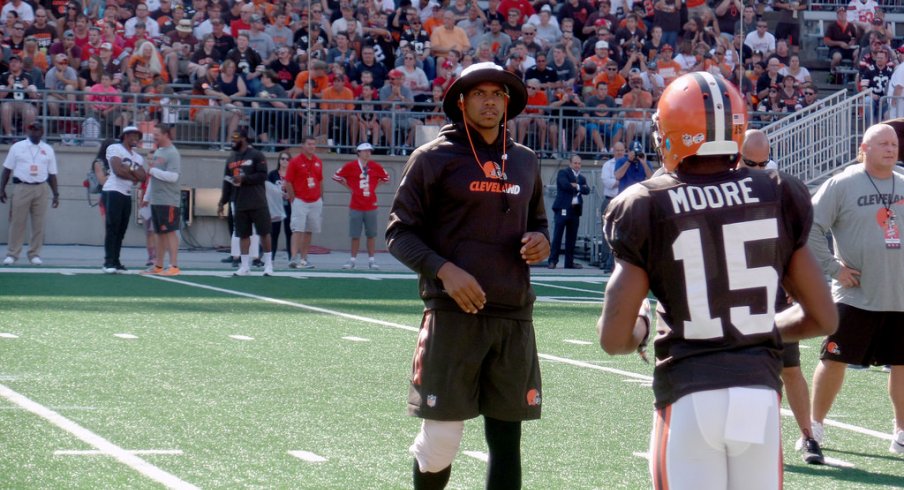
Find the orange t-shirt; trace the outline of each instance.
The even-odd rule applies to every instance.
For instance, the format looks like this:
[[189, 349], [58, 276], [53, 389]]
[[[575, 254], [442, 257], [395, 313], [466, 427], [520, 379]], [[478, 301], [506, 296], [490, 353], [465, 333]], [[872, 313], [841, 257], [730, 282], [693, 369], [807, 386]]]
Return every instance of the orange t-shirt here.
[[[312, 85], [312, 95], [320, 95], [330, 84], [328, 75], [324, 74], [324, 75], [314, 78]], [[310, 71], [302, 71], [296, 76], [295, 83], [295, 88], [299, 93], [303, 92], [305, 86], [308, 82], [309, 75]]]
[[[652, 108], [652, 93], [645, 91], [641, 91], [640, 100], [642, 108]], [[634, 99], [635, 97], [633, 92], [629, 92], [622, 97], [622, 105], [625, 109], [634, 104]], [[627, 118], [638, 119], [643, 118], [644, 113], [639, 111], [625, 111], [625, 117]]]
[[673, 60], [666, 61], [668, 62], [657, 61], [657, 68], [658, 72], [663, 78], [665, 84], [667, 85], [676, 79], [681, 75], [682, 71], [681, 65], [677, 62]]
[[347, 87], [343, 86], [341, 90], [336, 90], [334, 86], [331, 85], [322, 91], [321, 96], [321, 101], [348, 101], [348, 103], [321, 103], [319, 107], [323, 110], [330, 111], [354, 110], [355, 106], [352, 102], [354, 99], [353, 91]]
[[625, 78], [620, 74], [617, 73], [613, 79], [610, 79], [608, 72], [604, 71], [593, 78], [593, 87], [595, 87], [602, 82], [607, 82], [607, 94], [614, 99], [623, 86], [627, 83]]
[[548, 98], [544, 90], [540, 89], [541, 90], [536, 90], [533, 96], [529, 96], [527, 100], [527, 106], [529, 107], [524, 110], [524, 114], [542, 114], [544, 109], [536, 108], [532, 108], [529, 106], [549, 106]]

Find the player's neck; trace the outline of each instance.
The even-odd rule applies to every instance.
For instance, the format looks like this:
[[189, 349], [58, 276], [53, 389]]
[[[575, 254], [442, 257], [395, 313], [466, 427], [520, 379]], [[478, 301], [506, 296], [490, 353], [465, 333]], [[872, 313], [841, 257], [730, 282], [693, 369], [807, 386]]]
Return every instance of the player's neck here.
[[875, 164], [864, 164], [864, 168], [868, 175], [874, 178], [881, 179], [886, 179], [892, 177], [894, 173], [893, 167], [886, 167], [881, 165]]

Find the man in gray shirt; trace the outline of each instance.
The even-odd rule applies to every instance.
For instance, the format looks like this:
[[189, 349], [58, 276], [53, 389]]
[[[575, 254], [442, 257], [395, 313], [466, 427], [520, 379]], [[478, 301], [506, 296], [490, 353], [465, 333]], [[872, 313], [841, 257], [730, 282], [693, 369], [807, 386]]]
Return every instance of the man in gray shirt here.
[[[865, 132], [858, 157], [862, 163], [849, 168], [825, 182], [813, 198], [814, 220], [808, 243], [826, 275], [832, 276], [832, 294], [839, 312], [839, 329], [824, 341], [813, 381], [812, 415], [813, 437], [820, 443], [823, 435], [823, 422], [843, 384], [846, 365], [892, 365], [888, 388], [895, 416], [893, 435], [890, 451], [904, 455], [904, 351], [900, 348], [904, 343], [904, 295], [899, 283], [904, 274], [904, 253], [902, 249], [898, 213], [904, 211], [904, 176], [894, 170], [898, 155], [898, 139], [893, 127], [878, 123]], [[831, 230], [834, 242], [834, 256], [828, 249], [826, 234]]]
[[[145, 199], [150, 203], [152, 224], [156, 239], [157, 252], [154, 265], [145, 273], [166, 276], [174, 276], [180, 273], [177, 256], [179, 241], [180, 218], [181, 190], [179, 182], [181, 167], [181, 156], [172, 142], [172, 127], [165, 124], [158, 124], [153, 132], [157, 147], [149, 163], [150, 180]], [[164, 258], [168, 252], [170, 259], [170, 268], [163, 269]]]
[[[70, 59], [66, 54], [62, 53], [53, 56], [53, 67], [48, 70], [44, 78], [45, 88], [50, 91], [57, 91], [47, 94], [48, 106], [51, 115], [55, 117], [60, 116], [60, 108], [63, 101], [74, 103], [76, 99], [75, 93], [78, 89], [78, 74], [75, 69], [70, 66]], [[58, 132], [61, 129], [56, 128]]]

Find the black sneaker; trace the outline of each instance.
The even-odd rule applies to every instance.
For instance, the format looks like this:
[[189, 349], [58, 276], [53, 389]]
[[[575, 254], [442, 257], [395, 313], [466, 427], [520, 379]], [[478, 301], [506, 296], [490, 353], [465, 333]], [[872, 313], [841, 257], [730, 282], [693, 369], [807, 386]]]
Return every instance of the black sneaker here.
[[224, 263], [233, 263], [234, 261], [233, 257], [229, 256], [228, 256], [225, 258], [221, 259], [221, 262]]
[[128, 272], [127, 268], [120, 263], [117, 263], [115, 266], [116, 273], [119, 274], [124, 274]]
[[264, 266], [264, 262], [260, 259], [254, 259], [252, 263], [253, 266], [256, 267], [262, 267]]
[[824, 457], [818, 442], [812, 438], [807, 438], [803, 450], [803, 459], [808, 464], [819, 465], [824, 464]]

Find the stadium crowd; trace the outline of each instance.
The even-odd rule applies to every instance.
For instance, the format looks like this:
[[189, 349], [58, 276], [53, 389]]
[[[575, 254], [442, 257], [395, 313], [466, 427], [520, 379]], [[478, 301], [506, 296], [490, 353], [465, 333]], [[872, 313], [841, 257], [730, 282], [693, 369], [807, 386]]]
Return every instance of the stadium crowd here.
[[[208, 0], [88, 0], [84, 5], [76, 0], [9, 1], [1, 9], [0, 120], [4, 137], [10, 141], [39, 116], [48, 119], [48, 134], [91, 132], [114, 137], [122, 127], [149, 121], [194, 123], [205, 129], [199, 138], [218, 148], [238, 126], [250, 126], [256, 143], [267, 149], [299, 144], [303, 133], [350, 148], [364, 141], [405, 154], [411, 150], [418, 127], [445, 123], [440, 103], [446, 87], [471, 63], [491, 60], [526, 80], [529, 91], [529, 108], [511, 127], [518, 142], [527, 142], [545, 157], [577, 150], [600, 157], [618, 143], [647, 142], [650, 114], [665, 86], [685, 72], [706, 71], [719, 74], [740, 87], [756, 120], [763, 124], [817, 102], [817, 90], [799, 55], [800, 11], [808, 8], [807, 2], [744, 0], [566, 0], [562, 2], [515, 0], [450, 0], [442, 5], [435, 0], [214, 1]], [[858, 85], [879, 97], [904, 90], [904, 72], [894, 70], [904, 50], [887, 30], [881, 9], [858, 10], [859, 0], [838, 9], [839, 22], [825, 32], [833, 68], [848, 59], [859, 66]], [[778, 13], [775, 33], [761, 15], [767, 9]], [[185, 102], [184, 117], [166, 108], [169, 100]]]

